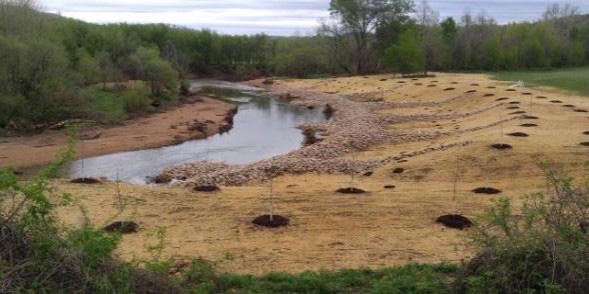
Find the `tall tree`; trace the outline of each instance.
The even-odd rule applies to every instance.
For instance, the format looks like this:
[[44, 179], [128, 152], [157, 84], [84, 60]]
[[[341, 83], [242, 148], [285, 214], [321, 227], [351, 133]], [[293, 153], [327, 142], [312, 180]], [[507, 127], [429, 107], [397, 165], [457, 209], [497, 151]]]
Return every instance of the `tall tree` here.
[[399, 36], [399, 41], [390, 46], [385, 53], [385, 62], [390, 70], [395, 73], [400, 73], [404, 75], [418, 72], [423, 70], [425, 66], [423, 47], [419, 40], [421, 40], [413, 30], [407, 30]]
[[439, 29], [439, 16], [437, 12], [432, 9], [427, 0], [423, 0], [418, 7], [416, 17], [421, 30], [421, 42], [423, 49], [425, 65], [424, 68], [424, 75], [428, 75], [426, 71], [436, 69], [441, 59], [440, 49], [442, 46]]
[[373, 52], [374, 35], [378, 28], [395, 21], [399, 16], [408, 14], [413, 8], [413, 0], [331, 0], [330, 5], [330, 9], [331, 15], [337, 19], [342, 29], [342, 33], [341, 37], [348, 35], [352, 37], [352, 54], [354, 61], [355, 73], [361, 74], [370, 71], [369, 65]]

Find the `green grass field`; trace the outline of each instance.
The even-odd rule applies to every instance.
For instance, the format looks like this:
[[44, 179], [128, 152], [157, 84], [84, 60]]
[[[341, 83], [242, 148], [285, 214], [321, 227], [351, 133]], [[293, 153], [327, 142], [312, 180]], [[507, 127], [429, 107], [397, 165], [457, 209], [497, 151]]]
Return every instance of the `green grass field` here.
[[589, 96], [589, 67], [582, 67], [578, 68], [562, 69], [546, 71], [532, 71], [510, 72], [503, 72], [495, 73], [492, 75], [495, 79], [505, 81], [524, 81], [526, 85], [537, 86], [549, 86], [573, 92], [585, 96]]

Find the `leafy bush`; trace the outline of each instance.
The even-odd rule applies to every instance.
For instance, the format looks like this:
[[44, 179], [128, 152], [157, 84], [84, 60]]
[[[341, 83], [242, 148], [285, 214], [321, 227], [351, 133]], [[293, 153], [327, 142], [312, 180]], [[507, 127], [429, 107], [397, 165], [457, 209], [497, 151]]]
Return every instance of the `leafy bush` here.
[[48, 176], [56, 174], [60, 167], [70, 159], [73, 153], [74, 142], [70, 141], [69, 146], [56, 161], [30, 181], [20, 182], [11, 170], [0, 170], [0, 293], [130, 293], [134, 292], [145, 293], [174, 293], [175, 287], [167, 280], [118, 261], [111, 256], [121, 237], [116, 234], [110, 235], [87, 226], [76, 229], [63, 227], [55, 219], [54, 208], [72, 203], [70, 195], [54, 193], [48, 180]]
[[134, 89], [132, 90], [128, 90], [122, 93], [122, 98], [124, 99], [125, 107], [126, 112], [131, 113], [138, 113], [143, 112], [147, 110], [149, 106], [151, 101], [149, 98], [149, 94], [145, 91], [141, 89]]
[[537, 193], [526, 198], [520, 215], [514, 216], [511, 202], [507, 199], [502, 199], [481, 218], [474, 235], [474, 240], [482, 249], [478, 256], [466, 265], [458, 282], [460, 292], [481, 293], [582, 293], [589, 288], [589, 236], [586, 231], [589, 227], [589, 186], [574, 187], [572, 178], [564, 176], [554, 168], [545, 165], [550, 190], [546, 193]]

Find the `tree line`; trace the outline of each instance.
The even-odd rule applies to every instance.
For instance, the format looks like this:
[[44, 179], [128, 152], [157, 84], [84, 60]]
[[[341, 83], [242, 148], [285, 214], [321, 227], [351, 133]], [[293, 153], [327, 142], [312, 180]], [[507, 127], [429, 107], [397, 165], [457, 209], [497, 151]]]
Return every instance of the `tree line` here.
[[[88, 115], [98, 90], [84, 91], [91, 87], [112, 91], [112, 85], [132, 81], [143, 81], [145, 90], [130, 96], [127, 110], [143, 109], [153, 101], [157, 106], [162, 101], [175, 100], [183, 80], [195, 75], [242, 79], [271, 75], [301, 77], [328, 75], [347, 75], [392, 72], [405, 74], [432, 71], [512, 70], [586, 65], [589, 61], [589, 16], [580, 15], [578, 9], [569, 5], [551, 5], [539, 21], [500, 25], [489, 16], [466, 13], [458, 20], [450, 17], [442, 20], [426, 1], [417, 4], [410, 0], [331, 0], [330, 7], [331, 18], [323, 23], [313, 36], [277, 37], [260, 34], [248, 36], [222, 35], [210, 30], [196, 30], [164, 24], [135, 25], [131, 24], [97, 25], [45, 13], [31, 0], [0, 0], [0, 82], [3, 86], [0, 90], [0, 128], [28, 125]], [[141, 100], [141, 96], [148, 96], [149, 100]]]

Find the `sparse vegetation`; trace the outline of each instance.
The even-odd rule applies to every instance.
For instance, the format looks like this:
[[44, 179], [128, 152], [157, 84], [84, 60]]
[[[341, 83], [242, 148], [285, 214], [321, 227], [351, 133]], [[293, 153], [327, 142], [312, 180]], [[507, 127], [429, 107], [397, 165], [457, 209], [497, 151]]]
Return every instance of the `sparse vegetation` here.
[[513, 207], [510, 200], [506, 198], [501, 199], [479, 219], [473, 235], [473, 240], [481, 249], [478, 255], [464, 267], [458, 283], [460, 292], [475, 293], [582, 293], [589, 285], [586, 274], [589, 270], [589, 260], [586, 253], [589, 248], [588, 222], [589, 200], [588, 185], [574, 186], [571, 178], [549, 165], [544, 164], [548, 185], [546, 192], [530, 195], [524, 202], [520, 213]]

